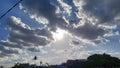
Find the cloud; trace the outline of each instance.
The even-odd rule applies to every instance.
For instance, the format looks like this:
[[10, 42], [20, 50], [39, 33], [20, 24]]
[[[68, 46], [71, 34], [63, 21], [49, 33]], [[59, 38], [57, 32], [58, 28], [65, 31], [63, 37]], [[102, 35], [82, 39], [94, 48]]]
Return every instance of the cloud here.
[[[10, 31], [9, 35], [8, 36], [7, 40], [3, 41], [0, 41], [0, 43], [2, 47], [2, 49], [4, 49], [4, 47], [12, 48], [16, 48], [21, 49], [25, 47], [38, 46], [43, 46], [48, 44], [53, 40], [51, 32], [46, 28], [38, 28], [32, 29], [27, 25], [22, 22], [20, 18], [16, 18], [15, 16], [11, 16], [11, 17], [8, 21], [8, 25], [7, 23], [8, 28]], [[3, 53], [8, 54], [8, 52], [12, 54], [13, 53], [17, 51], [10, 50], [0, 50], [2, 51], [2, 55]], [[27, 49], [31, 51], [31, 48], [29, 48]], [[34, 49], [33, 47], [32, 49]], [[35, 51], [37, 51], [36, 49]]]
[[[118, 0], [113, 1], [115, 0], [106, 1], [108, 0], [96, 0], [98, 1], [94, 0], [74, 0], [73, 2], [75, 6], [76, 6], [78, 11], [77, 16], [82, 19], [80, 20], [79, 24], [74, 25], [74, 28], [71, 33], [76, 33], [73, 35], [79, 36], [77, 37], [82, 37], [83, 41], [85, 39], [89, 39], [87, 40], [94, 42], [96, 44], [101, 43], [105, 42], [104, 43], [108, 41], [105, 37], [107, 37], [104, 35], [107, 35], [108, 38], [108, 36], [112, 36], [116, 35], [116, 32], [112, 31], [117, 28], [117, 26], [119, 23], [120, 19], [120, 15], [119, 10], [120, 12], [119, 8], [120, 9], [118, 6], [120, 1]], [[108, 35], [111, 34], [113, 35]]]
[[9, 48], [9, 49], [0, 44], [0, 57], [9, 56], [15, 54], [19, 54], [19, 51], [12, 49]]
[[107, 32], [105, 30], [98, 27], [94, 25], [88, 23], [84, 24], [84, 25], [77, 28], [73, 28], [73, 30], [71, 30], [73, 34], [74, 34], [79, 37], [85, 38], [91, 40], [98, 38], [98, 36], [102, 36]]
[[[36, 29], [33, 29], [29, 28], [26, 24], [22, 23], [20, 19], [13, 16], [12, 16], [10, 20], [9, 19], [8, 28], [10, 28], [10, 32], [11, 31], [8, 37], [8, 40], [12, 42], [16, 42], [20, 44], [23, 44], [23, 45], [24, 47], [25, 45], [24, 46], [25, 43], [27, 46], [30, 46], [29, 43], [30, 44], [37, 45], [45, 45], [49, 43], [50, 41], [48, 40], [52, 38], [51, 35], [50, 31], [48, 30], [46, 29], [48, 28], [44, 29], [38, 29], [40, 28]], [[29, 44], [28, 45], [27, 44], [28, 42]]]
[[36, 1], [30, 0], [24, 0], [20, 5], [20, 9], [28, 13], [31, 18], [31, 19], [35, 19], [38, 23], [41, 23], [47, 27], [33, 28], [31, 28], [27, 25], [21, 21], [21, 19], [14, 16], [12, 16], [9, 20], [7, 25], [10, 31], [10, 33], [8, 36], [7, 40], [3, 42], [2, 40], [0, 43], [0, 44], [4, 45], [7, 47], [14, 48], [18, 48], [29, 47], [28, 50], [33, 51], [39, 51], [30, 47], [33, 46], [39, 46], [39, 45], [43, 46], [47, 45], [53, 41], [54, 40], [52, 35], [51, 32], [55, 32], [57, 29], [58, 28], [62, 29], [70, 33], [67, 34], [71, 34], [71, 36], [78, 39], [78, 41], [73, 40], [73, 42], [74, 44], [84, 43], [94, 44], [105, 43], [108, 41], [104, 36], [111, 32], [111, 35], [108, 36], [110, 36], [116, 34], [111, 30], [118, 28], [116, 27], [119, 22], [119, 12], [120, 8], [118, 7], [120, 1], [118, 0], [113, 1], [113, 0], [108, 1], [106, 0], [68, 0], [70, 1], [64, 0], [34, 0]]
[[[37, 0], [33, 2], [32, 0], [28, 0], [30, 1], [25, 1], [22, 3], [23, 7], [27, 10], [27, 12], [30, 16], [34, 15], [36, 16], [35, 18], [43, 17], [47, 19], [49, 22], [50, 23], [46, 24], [48, 28], [50, 28], [51, 31], [53, 31], [57, 29], [58, 28], [60, 28], [68, 31], [75, 36], [81, 37], [81, 38], [89, 40], [94, 40], [98, 38], [98, 36], [102, 36], [107, 32], [103, 29], [102, 29], [95, 25], [91, 24], [85, 22], [83, 26], [79, 26], [76, 28], [72, 27], [75, 25], [72, 25], [76, 23], [75, 22], [77, 23], [76, 26], [79, 25], [81, 18], [80, 19], [77, 15], [77, 12], [79, 12], [76, 5], [75, 4], [72, 0], [68, 1], [65, 0], [65, 1], [60, 0], [56, 2], [57, 1], [52, 1], [46, 0], [48, 1], [40, 0], [42, 1]], [[58, 16], [56, 13], [57, 9], [57, 6], [60, 10], [59, 11], [63, 13], [63, 16], [59, 17]], [[58, 4], [53, 4], [55, 2]], [[70, 9], [67, 8], [65, 7], [70, 7], [68, 8]], [[32, 2], [32, 6], [31, 4]], [[69, 10], [69, 12], [67, 11]], [[64, 12], [65, 10], [65, 14]]]
[[110, 1], [106, 0], [83, 0], [85, 4], [84, 4], [82, 8], [83, 8], [84, 12], [86, 12], [86, 15], [90, 17], [90, 16], [96, 19], [98, 20], [94, 23], [100, 24], [115, 25], [119, 23], [120, 19], [120, 10], [119, 5], [120, 1], [118, 0], [108, 0]]
[[73, 40], [72, 43], [76, 45], [79, 45], [81, 43], [79, 41]]
[[28, 48], [29, 51], [34, 52], [40, 52], [40, 50], [36, 48], [30, 47], [32, 48]]
[[80, 19], [77, 15], [78, 11], [77, 6], [76, 7], [73, 0], [68, 0], [70, 1], [66, 0], [58, 0], [59, 6], [60, 4], [59, 9], [60, 7], [62, 14], [63, 12], [63, 16], [69, 21], [69, 24], [78, 24], [76, 23], [80, 22], [81, 18]]
[[[22, 5], [27, 12], [30, 16], [30, 17], [33, 16], [35, 17], [33, 18], [38, 20], [38, 18], [42, 18], [41, 17], [46, 19], [48, 22], [48, 23], [44, 25], [46, 25], [50, 28], [49, 29], [54, 31], [58, 28], [56, 27], [65, 28], [66, 28], [67, 23], [65, 21], [62, 17], [58, 17], [56, 14], [56, 9], [58, 8], [49, 1], [51, 0], [44, 1], [46, 0], [37, 0], [33, 2], [33, 0], [28, 0], [30, 1], [24, 1], [22, 4]], [[46, 23], [44, 20], [44, 22], [38, 21], [40, 23]], [[32, 2], [32, 6], [31, 4]]]
[[[54, 18], [56, 17], [54, 17], [55, 15], [55, 10], [56, 10], [55, 6], [51, 5], [49, 0], [46, 1], [42, 0], [37, 0], [33, 2], [34, 1], [30, 0], [28, 1], [24, 1], [22, 4], [25, 9], [26, 9], [27, 13], [29, 13], [30, 16], [36, 19], [39, 23], [43, 23], [39, 21], [38, 21], [39, 19], [37, 18], [41, 18], [41, 17], [49, 20], [49, 21]], [[46, 22], [42, 22], [44, 23]], [[34, 5], [31, 5], [32, 4]]]
[[[10, 63], [15, 62], [23, 62], [27, 60], [32, 62], [31, 58], [32, 58], [36, 55], [38, 58], [39, 56], [38, 60], [42, 60], [44, 62], [48, 62], [51, 64], [60, 63], [66, 60], [70, 59], [74, 59], [85, 58], [91, 54], [100, 53], [109, 53], [101, 48], [101, 46], [90, 46], [93, 45], [106, 44], [107, 42], [111, 42], [109, 38], [110, 36], [114, 36], [119, 35], [119, 31], [117, 32], [116, 28], [119, 23], [120, 19], [119, 9], [119, 5], [120, 1], [118, 0], [68, 0], [25, 0], [19, 5], [19, 9], [28, 14], [30, 18], [34, 20], [43, 25], [44, 25], [44, 27], [40, 27], [32, 28], [25, 23], [27, 22], [24, 22], [25, 19], [14, 17], [16, 16], [12, 16], [6, 21], [8, 21], [7, 26], [10, 32], [6, 40], [2, 41], [0, 41], [0, 57], [1, 57], [3, 61], [0, 61], [1, 62], [6, 62]], [[65, 31], [66, 32], [63, 39], [62, 40], [54, 41], [53, 43], [54, 37], [53, 39], [52, 31], [54, 34], [58, 28]], [[119, 57], [119, 52], [113, 52], [109, 54], [111, 54], [116, 56]], [[12, 56], [10, 59], [8, 57]]]

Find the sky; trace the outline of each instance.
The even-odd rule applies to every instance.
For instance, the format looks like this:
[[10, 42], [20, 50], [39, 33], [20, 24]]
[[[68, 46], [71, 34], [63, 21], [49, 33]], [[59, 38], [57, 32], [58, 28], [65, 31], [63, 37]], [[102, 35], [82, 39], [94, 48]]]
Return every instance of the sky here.
[[[24, 63], [29, 63], [33, 64], [34, 62], [33, 57], [37, 55], [38, 59], [36, 62], [44, 61], [43, 62], [43, 63], [56, 64], [60, 64], [64, 62], [69, 59], [85, 59], [89, 56], [93, 54], [98, 54], [107, 53], [115, 57], [116, 57], [120, 58], [120, 8], [119, 6], [120, 0], [23, 0], [22, 2], [15, 7], [6, 15], [2, 18], [0, 20], [0, 65], [6, 65], [11, 66], [15, 63], [17, 62]], [[2, 15], [10, 8], [20, 0], [1, 0], [0, 5], [0, 16]]]

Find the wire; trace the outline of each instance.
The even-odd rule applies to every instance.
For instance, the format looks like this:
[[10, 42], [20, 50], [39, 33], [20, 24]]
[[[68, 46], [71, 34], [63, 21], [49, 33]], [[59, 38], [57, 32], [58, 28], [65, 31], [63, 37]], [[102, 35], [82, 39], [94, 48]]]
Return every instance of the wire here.
[[21, 0], [19, 1], [9, 9], [2, 15], [0, 16], [0, 20], [8, 13], [15, 7], [22, 1], [24, 0]]

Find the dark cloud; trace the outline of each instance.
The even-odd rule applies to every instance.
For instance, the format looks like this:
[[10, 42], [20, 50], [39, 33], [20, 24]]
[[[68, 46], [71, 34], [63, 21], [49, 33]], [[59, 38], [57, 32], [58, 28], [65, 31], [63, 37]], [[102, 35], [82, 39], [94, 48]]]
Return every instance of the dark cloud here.
[[[66, 3], [67, 5], [71, 6], [71, 11], [69, 17], [68, 16], [66, 17], [69, 21], [70, 24], [76, 24], [79, 23], [81, 19], [82, 19], [77, 17], [78, 9], [77, 6], [75, 6], [74, 2], [73, 2], [73, 0], [70, 0], [68, 1], [68, 0], [63, 0], [64, 3]], [[63, 8], [64, 8], [64, 7]], [[68, 18], [67, 17], [68, 17]]]
[[27, 49], [30, 51], [33, 52], [40, 52], [40, 50], [36, 48], [31, 47]]
[[99, 36], [103, 36], [106, 32], [105, 30], [100, 28], [95, 25], [93, 25], [89, 23], [85, 23], [84, 25], [77, 28], [73, 28], [71, 31], [71, 33], [73, 33], [75, 35], [79, 37], [82, 37], [83, 39], [94, 40], [98, 38]]
[[22, 44], [25, 46], [27, 45], [24, 45], [25, 43], [27, 43], [25, 44], [30, 43], [34, 45], [45, 45], [49, 43], [49, 41], [50, 43], [49, 38], [53, 38], [51, 36], [50, 30], [49, 32], [46, 27], [46, 29], [31, 29], [24, 26], [28, 26], [26, 25], [19, 20], [15, 17], [11, 17], [11, 19], [10, 19], [8, 24], [8, 28], [10, 28], [10, 33], [8, 37], [8, 40], [12, 42]]
[[0, 57], [9, 56], [12, 54], [18, 54], [20, 53], [16, 50], [10, 49], [6, 49], [1, 43], [0, 45]]
[[[23, 0], [23, 5], [26, 9], [27, 7], [28, 12], [31, 14], [35, 14], [39, 17], [40, 16], [42, 16], [48, 19], [49, 19], [49, 20], [54, 18], [55, 14], [56, 7], [50, 4], [50, 0], [34, 0], [36, 1], [30, 0], [25, 0], [24, 2]], [[30, 11], [29, 12], [29, 10], [30, 10]]]
[[[50, 43], [54, 40], [52, 35], [51, 32], [53, 32], [57, 30], [57, 28], [59, 28], [67, 31], [75, 38], [77, 37], [78, 40], [72, 40], [72, 43], [76, 45], [84, 43], [80, 40], [88, 40], [84, 42], [89, 42], [96, 44], [103, 43], [104, 43], [107, 41], [104, 36], [107, 33], [109, 33], [109, 30], [106, 29], [99, 26], [100, 25], [102, 24], [104, 26], [103, 24], [112, 25], [116, 25], [117, 21], [119, 20], [120, 10], [119, 6], [120, 0], [83, 0], [84, 4], [81, 8], [82, 9], [77, 8], [81, 6], [82, 5], [77, 6], [79, 5], [76, 6], [76, 1], [70, 0], [48, 0], [25, 0], [22, 2], [23, 10], [25, 9], [27, 13], [37, 21], [40, 23], [43, 23], [37, 20], [41, 19], [41, 17], [46, 19], [49, 22], [45, 24], [42, 25], [46, 25], [46, 27], [34, 28], [33, 29], [31, 28], [27, 25], [22, 22], [21, 21], [20, 19], [13, 16], [8, 20], [8, 24], [7, 25], [10, 32], [8, 36], [7, 40], [3, 41], [0, 42], [0, 56], [6, 56], [12, 54], [16, 54], [20, 53], [16, 50], [10, 49], [9, 50], [4, 48], [6, 47], [11, 48], [16, 48], [21, 49], [25, 47], [27, 47], [27, 50], [34, 52], [38, 52], [41, 50], [32, 47], [35, 46], [40, 46], [38, 45], [44, 46]], [[96, 19], [99, 21], [90, 21], [90, 19]], [[83, 10], [83, 13], [81, 13], [81, 10]], [[57, 14], [56, 11], [59, 11]], [[60, 8], [59, 9], [59, 10], [56, 9]], [[79, 24], [83, 23], [82, 24], [82, 25]], [[112, 31], [111, 29], [110, 31]], [[57, 4], [54, 4], [55, 3]], [[66, 8], [67, 7], [69, 8]], [[93, 24], [94, 23], [96, 24]]]
[[59, 27], [62, 28], [66, 28], [67, 23], [66, 23], [64, 19], [60, 17], [57, 17], [56, 12], [56, 6], [51, 4], [50, 0], [37, 0], [33, 2], [33, 0], [28, 0], [30, 1], [26, 0], [22, 3], [22, 4], [27, 11], [30, 15], [34, 15], [38, 17], [36, 18], [42, 17], [46, 18], [49, 22], [49, 24], [47, 26], [52, 30], [56, 30], [58, 26]]
[[[81, 18], [79, 18], [78, 19], [77, 14], [79, 11], [77, 7], [73, 1], [74, 0], [66, 1], [68, 0], [61, 1], [63, 3], [61, 3], [60, 4], [58, 0], [57, 2], [55, 0], [54, 3], [55, 1], [57, 4], [52, 4], [53, 3], [53, 1], [52, 0], [52, 3], [51, 2], [50, 0], [36, 0], [35, 2], [32, 0], [27, 0], [22, 3], [22, 4], [25, 9], [26, 9], [28, 14], [32, 15], [36, 15], [38, 17], [44, 17], [49, 21], [49, 25], [48, 23], [47, 25], [49, 29], [50, 27], [51, 31], [54, 31], [58, 28], [60, 28], [68, 31], [74, 35], [72, 36], [76, 36], [80, 38], [86, 39], [92, 41], [98, 38], [99, 37], [103, 37], [103, 36], [107, 31], [99, 27], [97, 26], [99, 25], [94, 25], [87, 22], [85, 22], [83, 26], [75, 27], [73, 27], [73, 24], [78, 23], [76, 24], [77, 26], [80, 22]], [[56, 13], [56, 8], [58, 7], [61, 9], [59, 10], [63, 12], [65, 11], [65, 7], [63, 5], [65, 4], [61, 4], [64, 3], [65, 3], [71, 7], [70, 16], [68, 12], [68, 15], [63, 13], [63, 16], [64, 14], [66, 19], [67, 20], [63, 19], [63, 17], [58, 17]], [[92, 8], [90, 5], [91, 5], [95, 6], [92, 4], [88, 5], [90, 4], [87, 2], [88, 1], [90, 0], [86, 0], [86, 2], [86, 3], [83, 7], [86, 12], [90, 12], [90, 10], [93, 10], [91, 9], [89, 10], [89, 7]], [[70, 23], [71, 24], [67, 24], [66, 20]], [[102, 16], [102, 14], [101, 15], [99, 11], [99, 16]], [[103, 10], [101, 6], [101, 9], [98, 10]], [[104, 13], [103, 13], [104, 16], [106, 14]], [[98, 0], [97, 3], [99, 2]], [[100, 2], [101, 4], [101, 1]]]
[[59, 8], [59, 12], [57, 13], [59, 17], [62, 16], [60, 17], [65, 17], [65, 18], [68, 22], [70, 25], [79, 23], [81, 19], [82, 18], [79, 18], [77, 17], [78, 9], [75, 5], [73, 1], [74, 0], [61, 0], [57, 1], [55, 0], [51, 0], [52, 3], [58, 8]]
[[21, 48], [23, 47], [18, 44], [19, 43], [14, 43], [9, 41], [0, 41], [0, 44], [6, 46], [6, 47], [15, 48]]
[[72, 44], [77, 45], [81, 44], [80, 43], [79, 41], [73, 40], [72, 39]]
[[[43, 46], [48, 44], [53, 40], [51, 32], [46, 28], [47, 29], [41, 28], [31, 29], [31, 28], [22, 22], [21, 21], [20, 19], [13, 16], [8, 20], [8, 24], [7, 25], [9, 30], [10, 28], [10, 32], [6, 41], [0, 41], [1, 47], [1, 49], [0, 49], [2, 53], [1, 52], [2, 56], [5, 52], [5, 54], [9, 54], [16, 53], [17, 55], [17, 49], [16, 51], [10, 50], [5, 50], [4, 47], [13, 48], [17, 48], [21, 49], [25, 47], [23, 46], [31, 47], [29, 46], [40, 46], [38, 45]], [[32, 51], [31, 48], [27, 49], [31, 51]]]
[[[83, 1], [84, 3], [84, 4], [81, 8], [81, 4], [76, 6], [76, 4], [74, 4], [78, 1], [74, 0], [23, 0], [22, 5], [24, 9], [23, 10], [25, 9], [27, 13], [37, 21], [40, 23], [43, 23], [37, 20], [41, 19], [41, 17], [44, 18], [48, 20], [48, 24], [42, 24], [46, 26], [46, 27], [35, 28], [31, 28], [20, 20], [20, 19], [13, 16], [8, 20], [7, 26], [10, 31], [9, 36], [8, 34], [7, 40], [3, 41], [0, 41], [0, 57], [8, 56], [12, 54], [19, 54], [19, 50], [14, 50], [17, 49], [21, 49], [25, 47], [27, 47], [27, 50], [33, 52], [40, 52], [40, 50], [36, 48], [33, 47], [36, 46], [44, 46], [50, 43], [54, 40], [52, 35], [51, 32], [53, 32], [57, 30], [57, 28], [59, 28], [68, 31], [73, 38], [78, 39], [76, 40], [72, 40], [72, 44], [79, 45], [88, 42], [96, 44], [103, 43], [107, 42], [108, 40], [105, 39], [104, 35], [108, 33], [113, 30], [108, 30], [99, 26], [99, 25], [103, 24], [102, 25], [105, 26], [104, 24], [111, 25], [117, 25], [115, 24], [119, 23], [120, 18], [120, 10], [119, 3], [120, 5], [120, 0], [77, 0], [79, 1]], [[99, 21], [90, 21], [90, 19], [96, 19]], [[58, 13], [57, 15], [56, 11], [58, 8], [60, 9]], [[66, 8], [66, 4], [68, 8]], [[7, 47], [8, 49], [4, 48]], [[78, 8], [79, 6], [80, 8], [80, 9]], [[82, 10], [83, 12], [83, 13], [81, 12]], [[82, 25], [79, 24], [83, 23], [82, 24]], [[52, 4], [55, 3], [57, 4]], [[61, 3], [59, 2], [61, 1]], [[81, 41], [82, 40], [84, 41]]]
[[120, 7], [119, 6], [120, 0], [84, 0], [85, 4], [84, 6], [83, 4], [83, 9], [85, 10], [86, 14], [89, 14], [97, 19], [98, 19], [98, 22], [93, 22], [96, 23], [105, 24], [109, 25], [113, 24], [114, 26], [116, 23], [120, 23], [116, 21], [118, 20], [116, 20], [114, 19], [118, 16], [120, 16]]

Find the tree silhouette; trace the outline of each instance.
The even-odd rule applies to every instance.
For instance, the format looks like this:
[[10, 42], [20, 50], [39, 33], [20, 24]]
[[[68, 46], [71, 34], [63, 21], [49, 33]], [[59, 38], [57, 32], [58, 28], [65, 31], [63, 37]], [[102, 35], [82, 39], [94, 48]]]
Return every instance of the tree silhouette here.
[[40, 66], [42, 66], [42, 61], [40, 61]]
[[[77, 60], [68, 60], [67, 62], [60, 65], [50, 65], [46, 63], [47, 64], [43, 64], [41, 60], [40, 62], [40, 66], [35, 66], [27, 64], [18, 64], [20, 63], [15, 64], [12, 68], [25, 68], [26, 65], [29, 65], [29, 68], [120, 68], [120, 59], [119, 59], [115, 57], [113, 57], [109, 55], [104, 53], [105, 54], [94, 54], [90, 56], [86, 59], [82, 59], [81, 61], [81, 59]], [[36, 56], [32, 59], [37, 60], [37, 56]]]
[[38, 56], [34, 56], [33, 60], [35, 60], [35, 66], [37, 62], [36, 63], [37, 57]]
[[37, 60], [37, 56], [33, 56], [35, 57], [32, 59]]
[[4, 66], [0, 66], [0, 68], [4, 68]]

